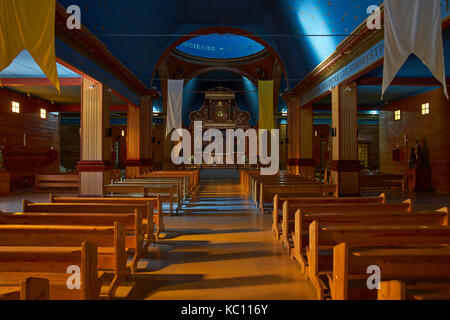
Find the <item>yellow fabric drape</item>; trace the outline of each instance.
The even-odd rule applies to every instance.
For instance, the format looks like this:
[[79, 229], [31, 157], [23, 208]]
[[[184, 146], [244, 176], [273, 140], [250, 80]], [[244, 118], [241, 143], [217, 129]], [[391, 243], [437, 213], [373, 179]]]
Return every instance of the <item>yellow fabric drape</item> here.
[[55, 54], [55, 12], [56, 0], [0, 0], [0, 72], [9, 66], [19, 53], [26, 49], [40, 67], [51, 83], [60, 91], [59, 81], [57, 73]]
[[274, 129], [274, 111], [273, 107], [274, 95], [274, 84], [273, 80], [269, 81], [259, 81], [258, 84], [259, 106], [259, 129]]

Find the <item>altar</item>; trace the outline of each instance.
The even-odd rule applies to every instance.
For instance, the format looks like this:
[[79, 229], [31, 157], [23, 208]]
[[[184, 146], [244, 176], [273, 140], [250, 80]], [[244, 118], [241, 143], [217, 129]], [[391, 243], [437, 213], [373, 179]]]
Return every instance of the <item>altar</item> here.
[[[235, 97], [235, 93], [227, 88], [222, 87], [218, 87], [208, 90], [205, 94], [205, 98], [202, 107], [190, 114], [189, 118], [191, 122], [189, 128], [192, 136], [194, 132], [194, 121], [202, 121], [203, 130], [202, 134], [209, 129], [216, 129], [221, 131], [224, 139], [223, 152], [214, 154], [215, 158], [222, 156], [223, 164], [215, 164], [209, 165], [204, 163], [201, 167], [204, 169], [211, 168], [240, 168], [244, 165], [238, 165], [238, 161], [248, 160], [248, 143], [246, 143], [246, 148], [244, 153], [238, 152], [236, 141], [232, 150], [234, 153], [234, 164], [226, 164], [226, 154], [227, 150], [226, 133], [227, 129], [232, 129], [234, 130], [241, 129], [245, 132], [246, 130], [251, 128], [250, 122], [250, 114], [240, 109], [237, 105]], [[203, 141], [203, 148], [211, 142]]]

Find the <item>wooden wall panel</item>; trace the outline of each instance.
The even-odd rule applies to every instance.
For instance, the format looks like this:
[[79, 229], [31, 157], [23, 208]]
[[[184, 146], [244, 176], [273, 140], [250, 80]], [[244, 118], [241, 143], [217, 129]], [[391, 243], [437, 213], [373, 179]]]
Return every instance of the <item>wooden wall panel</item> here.
[[79, 160], [80, 161], [80, 124], [60, 124], [60, 144], [61, 166], [65, 168], [70, 171], [76, 171], [76, 167]]
[[[441, 193], [450, 193], [450, 146], [449, 135], [450, 113], [450, 102], [446, 100], [441, 89], [437, 89], [432, 91], [389, 104], [385, 111], [380, 113], [380, 170], [387, 173], [403, 173], [408, 166], [409, 155], [417, 139], [427, 153], [432, 172], [431, 184], [433, 189]], [[393, 161], [392, 152], [398, 146], [401, 151], [401, 161], [397, 162]], [[421, 105], [426, 102], [430, 102], [430, 114], [423, 116], [421, 113]], [[402, 120], [398, 121], [394, 120], [394, 110], [401, 110], [402, 114]], [[408, 141], [405, 145], [404, 136], [406, 133]]]
[[[40, 119], [40, 108], [48, 110], [52, 105], [44, 101], [7, 90], [0, 89], [0, 145], [4, 145], [4, 160], [6, 169], [11, 172], [11, 185], [12, 189], [30, 187], [34, 185], [34, 176], [36, 172], [56, 172], [59, 168], [59, 162], [51, 159], [50, 152], [52, 147], [59, 153], [58, 128], [59, 123], [57, 114], [47, 113], [47, 119]], [[16, 114], [11, 111], [12, 107], [12, 101], [20, 102], [21, 114]], [[25, 135], [25, 146], [24, 143], [24, 133]]]

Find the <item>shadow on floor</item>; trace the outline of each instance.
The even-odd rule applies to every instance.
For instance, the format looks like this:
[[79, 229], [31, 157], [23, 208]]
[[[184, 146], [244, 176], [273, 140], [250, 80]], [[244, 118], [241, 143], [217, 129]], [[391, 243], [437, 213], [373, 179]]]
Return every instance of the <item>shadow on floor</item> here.
[[254, 286], [276, 284], [289, 282], [289, 280], [279, 276], [274, 276], [270, 275], [266, 276], [256, 276], [240, 277], [213, 279], [204, 279], [204, 275], [184, 274], [186, 275], [159, 275], [137, 274], [133, 276], [135, 280], [138, 280], [135, 288], [128, 298], [133, 299], [140, 299], [151, 298], [151, 294], [164, 291], [193, 290], [214, 289], [250, 286]]

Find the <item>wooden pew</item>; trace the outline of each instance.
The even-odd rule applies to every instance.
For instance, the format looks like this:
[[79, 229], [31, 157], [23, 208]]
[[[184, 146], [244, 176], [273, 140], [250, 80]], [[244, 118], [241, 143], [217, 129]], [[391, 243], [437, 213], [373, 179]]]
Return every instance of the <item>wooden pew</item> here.
[[125, 227], [126, 233], [125, 240], [127, 249], [133, 250], [133, 258], [130, 270], [134, 273], [136, 271], [138, 263], [144, 256], [148, 245], [144, 241], [141, 213], [135, 209], [133, 214], [112, 214], [112, 215], [101, 213], [102, 214], [78, 213], [10, 213], [0, 215], [0, 225], [45, 225], [84, 226], [114, 226], [115, 221], [121, 224]]
[[432, 280], [427, 281], [410, 279], [406, 282], [397, 280], [382, 281], [378, 290], [377, 299], [380, 300], [420, 300], [450, 300], [450, 283], [447, 281], [446, 283], [442, 281], [443, 276]]
[[279, 175], [270, 176], [254, 175], [250, 177], [250, 196], [254, 202], [258, 205], [261, 197], [260, 192], [261, 188], [261, 184], [270, 185], [280, 185], [312, 184], [316, 182], [301, 177], [283, 174], [277, 174]]
[[[380, 268], [382, 280], [397, 279], [433, 279], [437, 281], [450, 280], [450, 246], [429, 248], [420, 247], [390, 248], [351, 249], [346, 243], [342, 243], [334, 247], [333, 252], [333, 270], [330, 276], [330, 287], [333, 300], [362, 299], [376, 299], [377, 294], [377, 290], [369, 290], [366, 286], [366, 282], [368, 277], [367, 270], [368, 266], [375, 265]], [[420, 238], [414, 243], [421, 243], [420, 240], [424, 240], [428, 243], [423, 233], [433, 233], [432, 237], [439, 244], [449, 243], [450, 239], [450, 229], [446, 226], [439, 229], [421, 229], [419, 236], [416, 229], [416, 237]]]
[[110, 185], [105, 185], [104, 190], [105, 194], [110, 194], [112, 197], [120, 195], [124, 195], [137, 194], [144, 198], [148, 198], [150, 196], [160, 196], [160, 199], [164, 197], [164, 198], [168, 199], [170, 205], [169, 214], [172, 215], [173, 209], [173, 195], [176, 194], [176, 186], [172, 185], [133, 185], [115, 184]]
[[311, 214], [318, 213], [348, 213], [357, 212], [361, 213], [368, 212], [383, 212], [387, 213], [394, 212], [412, 212], [412, 202], [410, 198], [400, 203], [340, 203], [292, 205], [289, 204], [289, 200], [284, 202], [283, 207], [283, 214], [280, 240], [285, 247], [288, 253], [290, 253], [292, 248], [292, 244], [290, 240], [292, 234], [295, 230], [295, 212], [300, 209], [302, 212]]
[[130, 274], [130, 270], [127, 266], [127, 253], [125, 247], [125, 229], [122, 224], [115, 222], [114, 227], [73, 226], [51, 226], [29, 225], [0, 225], [0, 246], [6, 247], [11, 246], [29, 247], [33, 246], [58, 248], [58, 250], [69, 247], [76, 247], [87, 240], [98, 247], [98, 269], [102, 271], [113, 271], [113, 278], [106, 294], [107, 297], [114, 297], [115, 291], [121, 282], [129, 278]]
[[[110, 203], [106, 201], [104, 202], [95, 202], [95, 199], [88, 203], [81, 200], [84, 198], [73, 198], [76, 199], [80, 199], [79, 201], [54, 203], [34, 203], [26, 199], [23, 200], [22, 212], [31, 213], [31, 212], [42, 213], [91, 213], [100, 213], [112, 215], [117, 214], [130, 214], [134, 213], [134, 210], [138, 210], [140, 215], [143, 219], [142, 223], [143, 228], [148, 241], [152, 240], [153, 228], [154, 230], [153, 221], [147, 220], [143, 218], [149, 216], [148, 212], [152, 212], [152, 203], [148, 201], [143, 203]], [[108, 198], [99, 198], [103, 200]]]
[[192, 186], [191, 193], [198, 186], [199, 180], [200, 171], [197, 169], [195, 170], [189, 170], [167, 171], [154, 171], [141, 176], [142, 177], [186, 177], [186, 175], [189, 179], [190, 186]]
[[[129, 204], [134, 205], [145, 205], [147, 209], [142, 211], [143, 223], [148, 242], [152, 242], [154, 238], [158, 239], [160, 232], [164, 232], [164, 221], [161, 207], [161, 203], [159, 195], [155, 198], [117, 197], [119, 198], [109, 197], [94, 198], [86, 197], [55, 197], [50, 193], [49, 200], [50, 203], [72, 203], [77, 204], [81, 203], [90, 204], [101, 204], [105, 205], [114, 204], [120, 204], [125, 205]], [[156, 231], [153, 229], [156, 224]], [[153, 219], [151, 218], [153, 211]]]
[[448, 208], [443, 208], [438, 210], [430, 212], [419, 212], [415, 213], [405, 212], [360, 212], [338, 213], [314, 213], [308, 214], [299, 209], [295, 215], [295, 228], [292, 236], [294, 247], [292, 251], [293, 257], [299, 262], [302, 267], [302, 271], [306, 272], [309, 263], [305, 257], [307, 247], [310, 253], [315, 251], [316, 248], [312, 247], [316, 242], [314, 241], [310, 246], [309, 237], [313, 236], [309, 233], [311, 224], [314, 220], [321, 226], [359, 226], [382, 225], [435, 225], [448, 226]]
[[[42, 244], [37, 236], [35, 246], [0, 246], [0, 289], [14, 286], [16, 283], [21, 285], [21, 299], [34, 300], [47, 299], [56, 300], [96, 300], [100, 298], [100, 289], [103, 281], [101, 276], [98, 271], [98, 259], [97, 246], [89, 242], [84, 242], [77, 247], [48, 247], [46, 239]], [[78, 266], [80, 269], [80, 288], [70, 290], [66, 284], [70, 275], [67, 271], [69, 266]], [[35, 277], [45, 277], [45, 279], [33, 278]]]
[[381, 173], [361, 172], [360, 177], [360, 189], [367, 191], [376, 190], [405, 190], [404, 175], [402, 174], [389, 174]]
[[45, 189], [65, 189], [78, 190], [80, 183], [78, 174], [43, 174], [35, 173], [35, 191], [41, 191]]
[[176, 183], [181, 191], [181, 197], [183, 201], [187, 199], [190, 193], [189, 185], [189, 181], [188, 177], [137, 177], [133, 179], [127, 179], [123, 182], [134, 183], [143, 183], [149, 181], [147, 182], [156, 183]]
[[47, 279], [29, 277], [24, 280], [22, 280], [18, 286], [0, 285], [0, 300], [49, 300], [49, 280]]
[[[177, 207], [175, 212], [179, 212], [184, 201], [182, 193], [181, 184], [176, 182], [167, 182], [162, 181], [154, 182], [146, 180], [140, 179], [142, 180], [127, 180], [118, 182], [113, 185], [138, 186], [142, 186], [147, 189], [143, 192], [146, 192], [145, 197], [159, 195], [162, 202], [163, 201], [168, 201], [171, 209], [170, 214], [173, 210], [174, 197], [176, 199]], [[152, 192], [157, 188], [164, 187], [173, 187], [170, 193], [158, 193]]]
[[[422, 213], [412, 214], [408, 213], [382, 214], [373, 213], [364, 215], [346, 214], [326, 218], [322, 216], [320, 221], [316, 220], [309, 224], [309, 240], [306, 246], [301, 243], [297, 244], [300, 250], [294, 254], [304, 269], [306, 265], [306, 275], [312, 282], [316, 289], [317, 297], [322, 298], [326, 287], [325, 283], [320, 279], [320, 275], [331, 270], [331, 257], [327, 250], [345, 239], [345, 240], [350, 247], [386, 246], [407, 244], [416, 245], [432, 245], [436, 244], [435, 239], [431, 237], [423, 239], [423, 242], [416, 242], [420, 240], [411, 236], [410, 229], [416, 229], [420, 230], [420, 226], [424, 226], [432, 228], [441, 226], [444, 219], [448, 217], [447, 212], [436, 212], [432, 213]], [[396, 238], [405, 233], [405, 237], [401, 239]], [[305, 247], [306, 258], [301, 249]], [[398, 234], [392, 233], [392, 230], [398, 231]], [[346, 225], [349, 221], [355, 223]], [[431, 235], [425, 232], [425, 237]], [[425, 221], [430, 224], [424, 224]]]
[[266, 185], [262, 182], [260, 185], [260, 198], [259, 209], [263, 213], [265, 212], [264, 205], [267, 202], [273, 201], [273, 197], [277, 194], [281, 197], [297, 196], [296, 197], [303, 195], [306, 196], [325, 196], [331, 193], [337, 196], [337, 186], [335, 185], [322, 184], [308, 183], [304, 183], [285, 185]]
[[276, 238], [280, 239], [281, 229], [282, 215], [279, 214], [279, 208], [283, 208], [282, 207], [285, 201], [288, 201], [289, 205], [321, 204], [342, 203], [386, 203], [386, 195], [383, 193], [376, 197], [350, 197], [346, 198], [326, 197], [297, 197], [281, 198], [277, 193], [274, 197], [273, 208], [273, 219], [272, 230]]
[[240, 183], [243, 189], [243, 190], [246, 194], [250, 194], [250, 180], [251, 176], [258, 175], [260, 174], [260, 170], [241, 170], [239, 171], [240, 175]]

